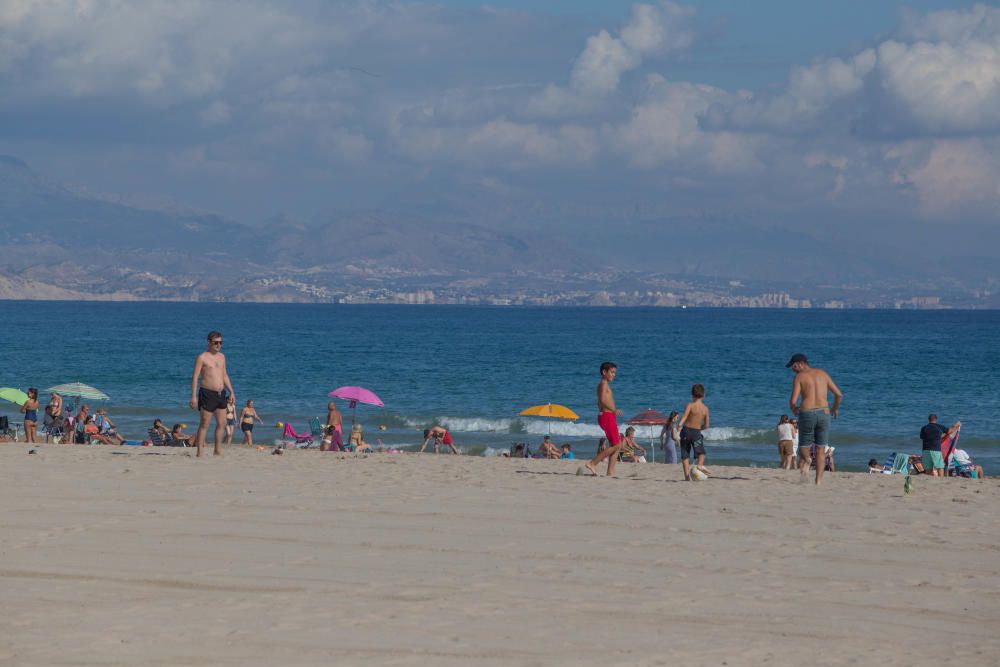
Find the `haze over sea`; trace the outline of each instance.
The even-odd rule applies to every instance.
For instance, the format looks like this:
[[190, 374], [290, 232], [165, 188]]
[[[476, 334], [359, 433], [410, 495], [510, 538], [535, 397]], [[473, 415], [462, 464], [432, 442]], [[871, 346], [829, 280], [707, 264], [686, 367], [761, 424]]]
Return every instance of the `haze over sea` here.
[[[44, 388], [77, 380], [103, 389], [112, 398], [106, 407], [127, 438], [143, 438], [153, 418], [196, 425], [196, 413], [187, 409], [192, 364], [210, 329], [220, 329], [239, 404], [252, 397], [266, 422], [254, 435], [266, 445], [278, 438], [275, 422], [290, 420], [297, 430], [306, 430], [308, 417], [325, 415], [326, 393], [341, 385], [362, 385], [377, 392], [386, 408], [358, 407], [369, 442], [414, 447], [420, 443], [420, 430], [434, 421], [448, 425], [465, 454], [490, 454], [523, 440], [535, 448], [548, 427], [543, 420], [516, 417], [521, 408], [550, 401], [568, 406], [582, 417], [578, 423], [556, 422], [550, 426], [557, 442], [571, 442], [578, 455], [593, 452], [598, 436], [593, 394], [602, 360], [619, 363], [615, 398], [627, 417], [647, 408], [682, 410], [694, 381], [706, 384], [713, 428], [708, 433], [708, 462], [775, 466], [774, 425], [786, 406], [793, 373], [783, 367], [791, 353], [802, 351], [833, 375], [845, 394], [840, 418], [834, 422], [831, 440], [841, 469], [862, 469], [871, 456], [883, 460], [890, 451], [920, 452], [917, 433], [932, 410], [947, 424], [962, 419], [961, 445], [992, 474], [1000, 470], [1000, 311], [843, 311], [514, 308], [417, 306], [242, 304], [7, 302], [4, 307], [7, 332], [21, 332], [5, 341], [0, 385]], [[3, 405], [0, 412], [19, 422], [15, 406]], [[642, 427], [640, 442], [648, 442], [648, 430]]]

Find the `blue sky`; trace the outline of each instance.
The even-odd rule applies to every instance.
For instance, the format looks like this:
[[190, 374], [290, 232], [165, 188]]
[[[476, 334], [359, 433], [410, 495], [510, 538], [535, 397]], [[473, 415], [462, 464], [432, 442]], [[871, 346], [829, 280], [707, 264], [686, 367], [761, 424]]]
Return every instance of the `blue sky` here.
[[412, 211], [500, 227], [564, 230], [574, 225], [592, 230], [626, 213], [647, 221], [651, 238], [677, 220], [808, 226], [825, 235], [834, 219], [900, 233], [910, 225], [946, 225], [955, 243], [975, 247], [976, 229], [1000, 223], [1000, 9], [991, 4], [914, 0], [905, 3], [840, 0], [835, 2], [707, 0], [686, 2], [500, 1], [443, 0], [437, 3], [250, 0], [152, 0], [142, 3], [7, 0], [0, 9], [0, 150], [20, 157], [40, 171], [81, 190], [122, 196], [125, 200], [206, 209], [257, 225], [279, 215], [311, 220], [358, 208]]

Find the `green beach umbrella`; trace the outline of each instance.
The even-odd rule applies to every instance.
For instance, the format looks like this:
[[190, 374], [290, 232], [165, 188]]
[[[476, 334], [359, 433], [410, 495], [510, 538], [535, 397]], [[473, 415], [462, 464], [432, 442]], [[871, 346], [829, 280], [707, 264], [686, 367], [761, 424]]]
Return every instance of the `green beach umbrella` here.
[[28, 399], [27, 393], [15, 388], [6, 387], [4, 388], [0, 388], [0, 399], [6, 400], [17, 405], [23, 405]]
[[63, 396], [76, 397], [89, 400], [110, 400], [108, 395], [93, 387], [82, 383], [68, 383], [54, 386], [44, 390], [49, 393], [58, 393]]

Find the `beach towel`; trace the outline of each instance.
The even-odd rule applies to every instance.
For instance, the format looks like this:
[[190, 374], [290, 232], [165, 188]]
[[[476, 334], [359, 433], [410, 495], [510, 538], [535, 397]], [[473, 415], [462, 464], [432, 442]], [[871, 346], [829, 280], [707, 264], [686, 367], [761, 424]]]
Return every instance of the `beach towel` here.
[[942, 438], [941, 445], [941, 452], [946, 470], [949, 466], [949, 461], [955, 450], [959, 439], [960, 431], [960, 427], [950, 436], [947, 435]]

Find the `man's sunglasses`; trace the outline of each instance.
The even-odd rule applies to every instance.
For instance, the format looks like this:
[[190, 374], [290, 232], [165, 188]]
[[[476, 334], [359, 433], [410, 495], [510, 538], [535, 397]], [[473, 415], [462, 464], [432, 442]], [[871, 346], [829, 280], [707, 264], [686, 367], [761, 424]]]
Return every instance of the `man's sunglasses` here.
[[222, 345], [224, 341], [220, 340], [214, 340], [210, 342], [214, 345]]

